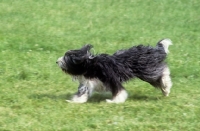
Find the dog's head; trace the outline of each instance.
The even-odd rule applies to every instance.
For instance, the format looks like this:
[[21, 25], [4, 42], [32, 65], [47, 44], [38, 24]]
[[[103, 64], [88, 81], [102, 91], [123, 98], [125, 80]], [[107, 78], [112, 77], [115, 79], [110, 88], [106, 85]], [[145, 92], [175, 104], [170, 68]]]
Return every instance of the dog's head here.
[[76, 50], [71, 50], [67, 51], [63, 57], [58, 58], [57, 62], [56, 62], [58, 65], [63, 71], [72, 75], [81, 75], [86, 71], [85, 67], [87, 60], [91, 58], [92, 54], [91, 56], [90, 50], [92, 47], [93, 46], [89, 44], [84, 46], [80, 49]]

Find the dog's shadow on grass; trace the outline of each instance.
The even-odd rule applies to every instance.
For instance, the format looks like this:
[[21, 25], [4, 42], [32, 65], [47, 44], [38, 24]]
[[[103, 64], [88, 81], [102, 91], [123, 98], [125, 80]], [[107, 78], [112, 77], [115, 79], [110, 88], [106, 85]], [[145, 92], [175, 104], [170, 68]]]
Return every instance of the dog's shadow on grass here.
[[[42, 100], [47, 99], [57, 100], [61, 100], [66, 101], [64, 100], [69, 100], [73, 97], [74, 93], [62, 94], [57, 95], [55, 94], [45, 94], [39, 93], [41, 94], [33, 94], [27, 97], [30, 99]], [[97, 103], [107, 100], [105, 99], [110, 99], [112, 98], [111, 94], [106, 94], [94, 93], [88, 100], [87, 102], [90, 103]]]
[[58, 94], [60, 95], [52, 94], [43, 94], [39, 93], [41, 94], [33, 94], [28, 97], [30, 99], [45, 99], [60, 100], [65, 100], [71, 97], [73, 94], [68, 93], [70, 94]]
[[94, 93], [88, 100], [89, 103], [96, 103], [105, 102], [107, 98], [108, 99], [111, 99], [112, 97], [113, 96], [109, 93], [104, 93], [106, 94], [102, 93]]
[[[159, 100], [163, 98], [163, 96], [154, 96], [150, 95], [138, 94], [129, 94], [128, 99], [127, 97], [127, 102], [128, 100], [139, 101], [155, 101]], [[96, 93], [94, 94], [89, 98], [88, 102], [94, 103], [98, 103], [106, 100], [107, 99], [112, 99], [112, 95], [110, 94], [100, 94]]]
[[163, 98], [161, 97], [163, 96], [153, 96], [149, 95], [137, 94], [130, 94], [128, 98], [128, 99], [140, 101], [156, 101]]
[[[71, 93], [67, 93], [69, 94], [58, 94], [60, 95], [52, 94], [33, 94], [29, 96], [29, 99], [48, 99], [57, 100], [61, 100], [65, 101], [66, 100], [70, 100], [73, 96], [75, 94]], [[155, 101], [163, 98], [160, 96], [161, 97], [155, 96], [151, 96], [140, 94], [129, 94], [128, 99], [128, 100], [143, 101]], [[98, 103], [103, 102], [107, 99], [112, 99], [112, 95], [109, 93], [103, 94], [105, 93], [94, 93], [88, 100], [87, 102], [90, 103]]]

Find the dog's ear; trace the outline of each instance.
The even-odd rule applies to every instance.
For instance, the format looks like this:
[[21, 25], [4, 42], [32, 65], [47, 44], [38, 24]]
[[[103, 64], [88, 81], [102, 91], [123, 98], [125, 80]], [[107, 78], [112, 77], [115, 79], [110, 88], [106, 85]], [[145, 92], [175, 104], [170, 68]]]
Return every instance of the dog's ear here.
[[91, 59], [92, 58], [91, 55], [92, 57], [90, 50], [90, 49], [94, 47], [90, 44], [86, 44], [88, 45], [83, 46], [81, 50], [84, 51], [85, 55], [86, 53], [85, 58], [87, 58]]
[[86, 52], [86, 53], [90, 51], [91, 47], [92, 48], [94, 47], [90, 44], [88, 44], [84, 46], [80, 49], [85, 52]]
[[94, 57], [96, 56], [91, 55], [87, 58], [92, 59], [96, 58]]
[[88, 44], [84, 46], [79, 50], [75, 50], [79, 52], [75, 54], [78, 54], [70, 57], [72, 57], [72, 59], [73, 63], [76, 64], [80, 64], [84, 62], [89, 56], [91, 56], [90, 50], [93, 46], [89, 44]]
[[78, 64], [82, 63], [85, 59], [84, 57], [73, 57], [72, 61], [73, 61], [74, 64]]

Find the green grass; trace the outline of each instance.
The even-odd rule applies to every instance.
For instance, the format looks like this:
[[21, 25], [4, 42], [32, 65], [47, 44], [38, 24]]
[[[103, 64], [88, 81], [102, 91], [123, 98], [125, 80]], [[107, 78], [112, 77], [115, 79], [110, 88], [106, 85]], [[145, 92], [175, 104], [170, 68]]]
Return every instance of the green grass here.
[[[98, 130], [107, 131], [122, 130], [139, 131], [197, 131], [200, 127], [200, 67], [200, 23], [200, 2], [197, 0], [181, 0], [177, 1], [173, 0], [148, 0], [144, 1], [136, 0], [75, 0], [20, 0], [16, 1], [10, 0], [0, 0], [0, 130], [5, 131], [68, 131], [77, 130], [91, 131]], [[59, 69], [55, 63], [58, 57], [62, 56], [68, 49], [76, 49], [87, 43], [94, 44], [94, 53], [112, 53], [119, 49], [126, 48], [139, 44], [154, 45], [162, 38], [169, 38], [173, 41], [174, 45], [170, 47], [170, 53], [168, 56], [167, 61], [170, 67], [173, 84], [170, 96], [166, 98], [162, 96], [161, 91], [155, 89], [143, 81], [133, 80], [123, 84], [129, 93], [129, 97], [125, 103], [121, 104], [107, 104], [104, 99], [112, 97], [109, 95], [104, 95], [96, 93], [86, 104], [73, 104], [64, 102], [77, 90], [78, 83], [72, 81], [70, 76], [66, 75]]]

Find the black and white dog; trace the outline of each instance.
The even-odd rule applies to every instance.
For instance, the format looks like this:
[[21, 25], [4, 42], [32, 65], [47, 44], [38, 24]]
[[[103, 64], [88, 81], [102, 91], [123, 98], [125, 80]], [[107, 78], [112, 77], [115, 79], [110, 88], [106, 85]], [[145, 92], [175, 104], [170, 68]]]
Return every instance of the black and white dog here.
[[111, 91], [113, 98], [105, 100], [110, 103], [123, 103], [127, 99], [128, 95], [122, 84], [124, 82], [132, 78], [138, 78], [149, 83], [156, 88], [160, 88], [162, 92], [165, 96], [169, 95], [172, 84], [170, 76], [170, 71], [168, 67], [164, 61], [167, 55], [168, 51], [168, 46], [173, 44], [170, 39], [163, 39], [157, 43], [157, 47], [146, 46], [140, 45], [131, 47], [131, 48], [118, 51], [112, 55], [104, 54], [99, 54], [95, 55], [90, 52], [92, 45], [85, 45], [80, 49], [67, 51], [64, 56], [59, 58], [56, 63], [63, 71], [79, 81], [80, 84], [78, 88], [78, 92], [73, 96], [71, 100], [67, 100], [68, 102], [81, 103], [86, 102], [91, 95], [93, 91]]

